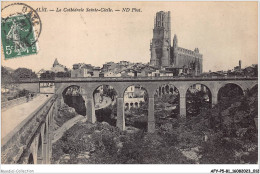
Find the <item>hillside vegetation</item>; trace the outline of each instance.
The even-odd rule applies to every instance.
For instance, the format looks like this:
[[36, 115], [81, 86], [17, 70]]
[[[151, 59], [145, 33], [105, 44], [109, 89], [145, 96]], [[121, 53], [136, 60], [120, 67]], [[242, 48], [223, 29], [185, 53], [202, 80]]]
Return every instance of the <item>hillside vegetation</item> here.
[[213, 108], [204, 109], [196, 117], [192, 117], [188, 119], [173, 118], [168, 122], [160, 125], [154, 134], [147, 133], [140, 129], [132, 128], [126, 131], [121, 131], [105, 122], [93, 124], [87, 123], [79, 123], [75, 125], [66, 132], [61, 139], [56, 142], [53, 146], [53, 159], [52, 163], [74, 164], [78, 163], [85, 164], [191, 164], [195, 163], [206, 164], [243, 164], [245, 163], [256, 164], [258, 153], [257, 128], [254, 120], [258, 115], [257, 107], [258, 99], [257, 86], [251, 90], [246, 92], [245, 96], [233, 96], [227, 100], [222, 100]]

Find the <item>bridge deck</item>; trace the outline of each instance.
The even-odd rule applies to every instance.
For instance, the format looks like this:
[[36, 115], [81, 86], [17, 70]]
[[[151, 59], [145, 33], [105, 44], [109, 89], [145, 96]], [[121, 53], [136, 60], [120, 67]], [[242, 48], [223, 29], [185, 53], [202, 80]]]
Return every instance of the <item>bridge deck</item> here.
[[47, 96], [43, 94], [40, 94], [32, 100], [26, 103], [21, 104], [10, 108], [4, 111], [2, 111], [2, 118], [1, 135], [1, 139], [2, 139], [6, 136], [12, 131], [24, 120], [29, 116], [48, 100], [52, 95], [53, 94]]
[[97, 77], [92, 77], [72, 78], [56, 78], [52, 80], [32, 79], [27, 79], [18, 81], [12, 83], [53, 83], [72, 82], [129, 82], [138, 81], [142, 82], [153, 81], [179, 81], [225, 81], [236, 80], [234, 81], [241, 80], [245, 81], [248, 80], [258, 80], [258, 77], [251, 77], [237, 76], [231, 77], [101, 77], [103, 78]]

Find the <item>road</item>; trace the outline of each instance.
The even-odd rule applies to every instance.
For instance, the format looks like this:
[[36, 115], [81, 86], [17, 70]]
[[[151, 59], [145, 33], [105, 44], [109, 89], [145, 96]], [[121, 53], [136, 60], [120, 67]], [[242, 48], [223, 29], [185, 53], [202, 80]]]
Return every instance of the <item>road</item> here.
[[9, 133], [18, 125], [25, 119], [29, 116], [35, 111], [36, 111], [38, 107], [39, 107], [53, 95], [48, 95], [48, 97], [44, 94], [40, 94], [30, 101], [26, 103], [21, 104], [10, 108], [6, 110], [1, 112], [1, 139], [2, 139]]
[[[87, 117], [85, 117], [81, 115], [78, 115], [64, 123], [63, 125], [54, 132], [54, 140], [53, 138], [52, 143], [54, 143], [61, 138], [64, 133], [65, 132], [69, 129], [74, 125], [80, 121], [83, 121], [85, 119], [86, 122]], [[106, 98], [104, 95], [103, 100], [101, 103], [97, 103], [95, 106], [95, 110], [98, 110], [109, 106], [112, 102], [111, 98], [107, 97]]]
[[[25, 103], [11, 107], [6, 110], [2, 111], [1, 116], [2, 114], [1, 119], [2, 124], [1, 127], [1, 140], [25, 119], [29, 116], [35, 111], [36, 111], [38, 107], [39, 107], [53, 95], [51, 94], [52, 95], [49, 94], [47, 98], [46, 94], [40, 94], [37, 96], [32, 100], [26, 103]], [[108, 97], [104, 97], [104, 100], [100, 103], [97, 104], [95, 108], [97, 110], [104, 108], [108, 106], [112, 103], [111, 98]]]
[[54, 143], [61, 138], [64, 133], [65, 132], [72, 127], [72, 126], [81, 121], [85, 122], [87, 119], [87, 117], [80, 115], [78, 115], [73, 118], [64, 123], [63, 125], [56, 130], [54, 132], [54, 140], [53, 138], [52, 143]]

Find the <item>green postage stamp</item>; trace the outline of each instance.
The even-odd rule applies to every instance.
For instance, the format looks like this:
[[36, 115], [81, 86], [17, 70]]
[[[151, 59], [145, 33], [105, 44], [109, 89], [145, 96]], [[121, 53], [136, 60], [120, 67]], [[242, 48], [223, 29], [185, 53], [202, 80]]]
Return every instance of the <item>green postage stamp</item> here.
[[1, 30], [2, 38], [2, 43], [5, 59], [9, 59], [33, 54], [36, 54], [38, 50], [37, 47], [33, 27], [30, 20], [29, 14], [27, 15], [23, 15], [13, 16], [6, 19], [2, 19], [1, 25], [2, 31]]
[[5, 59], [9, 59], [26, 56], [28, 55], [37, 54], [38, 50], [38, 45], [37, 41], [41, 32], [41, 21], [36, 11], [29, 6], [23, 3], [14, 3], [7, 6], [2, 9], [1, 27], [2, 49]]

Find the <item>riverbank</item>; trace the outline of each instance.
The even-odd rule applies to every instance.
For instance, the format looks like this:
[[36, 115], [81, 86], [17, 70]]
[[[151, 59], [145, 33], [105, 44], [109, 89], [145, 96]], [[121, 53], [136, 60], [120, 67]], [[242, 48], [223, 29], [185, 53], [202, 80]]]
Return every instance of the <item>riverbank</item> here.
[[197, 116], [185, 118], [174, 118], [161, 123], [160, 125], [156, 125], [156, 129], [155, 133], [151, 134], [135, 128], [131, 131], [121, 131], [116, 127], [112, 126], [105, 122], [92, 124], [85, 122], [78, 122], [64, 133], [62, 137], [53, 144], [53, 156], [52, 163], [67, 164], [258, 164], [258, 152], [257, 125], [254, 120], [258, 114], [258, 97], [257, 88], [249, 91], [243, 96], [233, 97], [232, 100], [221, 101], [212, 108], [205, 109]]

